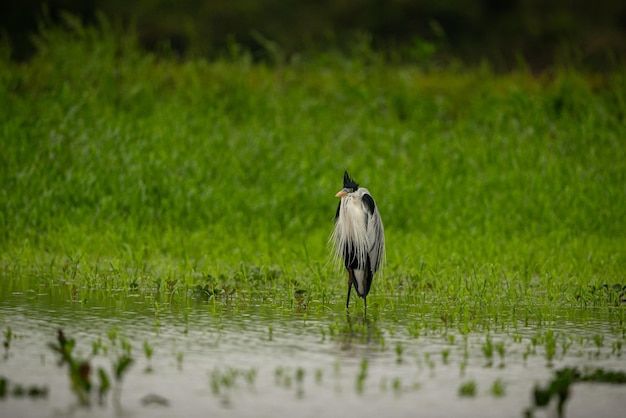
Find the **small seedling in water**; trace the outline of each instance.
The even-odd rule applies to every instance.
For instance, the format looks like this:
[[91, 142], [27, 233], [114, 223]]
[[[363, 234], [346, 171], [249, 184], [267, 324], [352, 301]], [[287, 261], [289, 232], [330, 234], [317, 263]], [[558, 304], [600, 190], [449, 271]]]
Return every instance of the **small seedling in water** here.
[[448, 364], [448, 360], [450, 352], [450, 349], [445, 349], [443, 350], [442, 351], [442, 361], [444, 365], [446, 365]]
[[57, 343], [49, 343], [47, 346], [59, 355], [59, 366], [67, 365], [69, 369], [69, 375], [72, 389], [77, 396], [81, 405], [89, 405], [89, 395], [92, 386], [90, 378], [91, 366], [89, 361], [75, 358], [72, 353], [75, 346], [75, 340], [71, 338], [66, 338], [62, 330], [59, 330], [57, 336]]
[[300, 366], [296, 371], [296, 382], [300, 384], [302, 384], [304, 379], [305, 371]]
[[176, 356], [177, 366], [179, 370], [182, 370], [182, 364], [184, 356], [184, 353], [181, 351], [176, 354]]
[[185, 325], [183, 332], [184, 334], [188, 334], [189, 328], [189, 308], [185, 308], [183, 312], [183, 317]]
[[565, 335], [563, 335], [562, 344], [562, 357], [564, 357], [567, 353], [569, 349], [573, 344], [573, 340], [571, 336]]
[[5, 354], [4, 359], [8, 359], [11, 342], [14, 336], [12, 332], [11, 327], [7, 327], [7, 328], [4, 333], [5, 341], [4, 339], [3, 345], [5, 350]]
[[396, 346], [396, 352], [397, 356], [396, 361], [397, 364], [402, 364], [403, 361], [402, 356], [404, 350], [402, 345], [399, 341]]
[[151, 372], [153, 371], [151, 363], [151, 360], [154, 350], [147, 339], [145, 339], [143, 344], [144, 352], [148, 361], [148, 364], [145, 370], [145, 372]]
[[118, 336], [119, 332], [118, 328], [114, 327], [108, 331], [108, 337], [113, 346], [114, 344], [115, 346]]
[[487, 335], [486, 338], [485, 342], [482, 346], [482, 350], [487, 360], [487, 364], [486, 365], [487, 367], [491, 367], [493, 363], [493, 356], [494, 348], [493, 343], [489, 335]]
[[245, 379], [250, 386], [254, 385], [255, 380], [257, 375], [257, 370], [253, 368], [246, 372], [244, 374]]
[[491, 391], [492, 395], [497, 397], [501, 397], [505, 395], [505, 386], [501, 379], [499, 378], [494, 381], [494, 382], [491, 388]]
[[281, 381], [284, 373], [284, 371], [283, 367], [280, 367], [280, 366], [276, 368], [274, 373], [275, 379], [275, 381], [277, 385], [280, 384]]
[[0, 377], [0, 399], [4, 399], [5, 398], [7, 393], [8, 381], [6, 378], [2, 377]]
[[363, 359], [361, 363], [360, 370], [359, 374], [357, 375], [356, 384], [356, 390], [358, 394], [362, 394], [364, 390], [364, 384], [367, 377], [368, 364], [368, 360], [367, 359]]
[[392, 381], [392, 387], [395, 393], [398, 394], [402, 391], [402, 385], [401, 380], [399, 377], [395, 377]]
[[286, 369], [280, 366], [278, 367], [277, 367], [274, 374], [275, 376], [275, 383], [282, 386], [286, 388], [290, 388], [292, 383], [292, 376], [288, 373]]
[[273, 340], [273, 330], [272, 326], [269, 326], [268, 329], [268, 340], [271, 341]]
[[545, 347], [546, 357], [548, 361], [548, 367], [552, 367], [554, 358], [556, 353], [556, 338], [553, 331], [550, 330], [545, 333]]
[[103, 346], [101, 338], [99, 338], [93, 342], [92, 343], [92, 354], [93, 356], [97, 356], [100, 352], [102, 350], [106, 356], [106, 347]]
[[465, 360], [460, 363], [460, 375], [461, 377], [465, 376], [465, 372], [467, 367], [467, 360]]
[[536, 352], [536, 348], [540, 340], [540, 336], [539, 335], [535, 335], [535, 336], [531, 338], [532, 350], [532, 354], [535, 354]]
[[295, 377], [296, 381], [297, 390], [296, 395], [299, 399], [300, 398], [304, 396], [304, 389], [303, 385], [304, 379], [305, 374], [304, 369], [299, 367], [296, 371]]
[[317, 369], [315, 372], [315, 379], [316, 383], [321, 384], [322, 382], [323, 373], [322, 369]]
[[595, 334], [593, 337], [594, 342], [598, 350], [598, 354], [600, 351], [600, 350], [604, 345], [604, 335], [602, 334]]
[[424, 356], [425, 361], [431, 372], [431, 374], [433, 374], [435, 366], [435, 362], [431, 359], [430, 354], [431, 353], [425, 353]]
[[617, 356], [620, 357], [621, 355], [622, 345], [622, 341], [618, 340], [612, 343], [612, 353]]
[[45, 385], [40, 387], [34, 385], [27, 387], [20, 384], [13, 384], [11, 389], [9, 380], [4, 377], [0, 377], [0, 401], [11, 395], [15, 397], [20, 397], [27, 396], [32, 399], [42, 398], [46, 398], [48, 394], [48, 389]]
[[500, 359], [500, 367], [504, 367], [505, 359], [505, 345], [503, 341], [500, 341], [495, 344], [495, 348], [499, 355]]
[[408, 329], [409, 335], [414, 338], [418, 338], [420, 334], [420, 327], [418, 322], [416, 321], [414, 321], [409, 324]]
[[476, 382], [472, 380], [464, 383], [459, 387], [459, 396], [470, 397], [474, 397], [476, 394], [476, 386], [477, 388]]
[[[66, 338], [62, 330], [58, 330], [57, 343], [49, 343], [47, 346], [59, 355], [59, 366], [67, 365], [69, 370], [69, 375], [72, 389], [77, 396], [81, 405], [87, 406], [90, 405], [90, 396], [93, 386], [91, 380], [91, 368], [90, 360], [84, 360], [74, 357], [73, 352], [75, 345], [75, 340], [71, 338]], [[113, 364], [113, 370], [115, 378], [118, 383], [116, 390], [115, 399], [119, 404], [119, 399], [121, 388], [121, 381], [124, 374], [133, 361], [130, 357], [130, 349], [126, 348], [127, 354], [121, 355]], [[103, 403], [105, 397], [111, 387], [109, 378], [106, 372], [102, 368], [98, 368], [98, 377], [101, 382], [97, 391], [101, 403]], [[117, 337], [109, 334], [111, 341], [114, 342]]]

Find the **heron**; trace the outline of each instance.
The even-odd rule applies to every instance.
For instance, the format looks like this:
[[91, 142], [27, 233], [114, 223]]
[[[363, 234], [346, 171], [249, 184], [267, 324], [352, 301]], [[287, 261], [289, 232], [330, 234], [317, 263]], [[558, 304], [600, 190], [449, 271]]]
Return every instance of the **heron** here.
[[364, 311], [367, 307], [366, 299], [371, 287], [373, 276], [380, 268], [384, 257], [385, 245], [383, 224], [376, 204], [368, 189], [361, 187], [351, 178], [346, 169], [343, 179], [343, 189], [336, 194], [340, 201], [336, 211], [334, 229], [332, 235], [333, 247], [335, 255], [338, 259], [343, 259], [343, 263], [348, 273], [348, 290], [346, 302], [346, 310], [349, 310], [350, 295], [353, 286], [358, 296], [364, 300]]

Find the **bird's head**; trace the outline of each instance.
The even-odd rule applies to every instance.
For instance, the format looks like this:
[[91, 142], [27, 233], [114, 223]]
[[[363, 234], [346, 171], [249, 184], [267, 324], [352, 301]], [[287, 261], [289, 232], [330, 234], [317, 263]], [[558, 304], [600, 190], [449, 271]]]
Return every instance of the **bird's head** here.
[[343, 189], [336, 194], [336, 197], [344, 197], [348, 195], [349, 193], [353, 193], [358, 190], [358, 185], [352, 178], [351, 179], [346, 169], [344, 173], [343, 184]]

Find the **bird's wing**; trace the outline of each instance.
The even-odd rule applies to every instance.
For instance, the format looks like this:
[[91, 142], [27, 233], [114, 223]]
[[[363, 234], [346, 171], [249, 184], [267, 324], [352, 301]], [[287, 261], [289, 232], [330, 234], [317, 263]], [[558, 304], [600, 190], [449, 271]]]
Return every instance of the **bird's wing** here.
[[366, 225], [368, 248], [368, 253], [370, 260], [372, 272], [376, 272], [382, 262], [384, 251], [384, 231], [382, 221], [374, 200], [370, 194], [367, 192], [362, 196], [363, 207], [367, 215], [366, 220]]

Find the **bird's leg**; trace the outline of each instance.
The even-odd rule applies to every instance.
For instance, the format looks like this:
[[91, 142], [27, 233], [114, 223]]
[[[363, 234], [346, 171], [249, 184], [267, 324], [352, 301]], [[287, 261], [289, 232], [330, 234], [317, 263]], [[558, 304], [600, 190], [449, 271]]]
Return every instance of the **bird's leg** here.
[[348, 289], [346, 303], [346, 309], [348, 310], [349, 308], [350, 296], [352, 285], [352, 284], [350, 281], [348, 284]]
[[349, 275], [348, 286], [348, 290], [346, 302], [346, 308], [348, 311], [349, 307], [350, 295], [353, 283], [353, 272], [352, 270], [348, 270]]
[[366, 316], [367, 312], [367, 302], [366, 297], [362, 298], [364, 299], [364, 317]]

